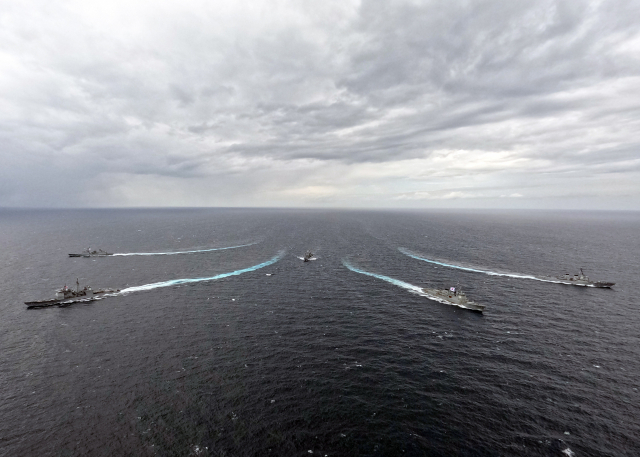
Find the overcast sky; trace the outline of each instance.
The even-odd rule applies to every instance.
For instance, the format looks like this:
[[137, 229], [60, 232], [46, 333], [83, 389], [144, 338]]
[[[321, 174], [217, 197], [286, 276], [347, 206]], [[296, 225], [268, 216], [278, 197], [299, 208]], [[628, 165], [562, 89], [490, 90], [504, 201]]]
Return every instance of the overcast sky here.
[[386, 207], [464, 207], [640, 209], [640, 0], [588, 1], [515, 0], [353, 1], [259, 1], [17, 0], [0, 2], [0, 207], [221, 206]]

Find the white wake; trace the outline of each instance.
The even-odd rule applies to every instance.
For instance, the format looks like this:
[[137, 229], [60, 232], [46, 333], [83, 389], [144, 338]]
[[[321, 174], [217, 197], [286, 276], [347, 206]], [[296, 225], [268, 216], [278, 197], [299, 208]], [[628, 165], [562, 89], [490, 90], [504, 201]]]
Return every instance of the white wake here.
[[438, 265], [461, 270], [481, 273], [493, 276], [499, 276], [523, 279], [528, 279], [545, 282], [561, 284], [566, 284], [563, 282], [555, 279], [515, 273], [499, 272], [468, 267], [436, 261], [419, 256], [404, 248], [401, 247], [397, 249], [404, 254], [412, 258], [426, 262]]
[[193, 278], [177, 279], [130, 287], [122, 290], [117, 294], [125, 294], [133, 292], [145, 291], [163, 287], [168, 287], [176, 285], [193, 283], [207, 281], [212, 281], [253, 271], [266, 267], [275, 263], [283, 257], [285, 251], [280, 251], [278, 254], [269, 260], [253, 266], [227, 273], [223, 273], [209, 277]]
[[256, 242], [248, 244], [234, 246], [215, 248], [197, 250], [181, 251], [163, 252], [141, 253], [114, 253], [113, 256], [144, 256], [167, 255], [186, 254], [193, 253], [197, 253], [215, 251], [232, 249], [250, 246], [258, 243]]

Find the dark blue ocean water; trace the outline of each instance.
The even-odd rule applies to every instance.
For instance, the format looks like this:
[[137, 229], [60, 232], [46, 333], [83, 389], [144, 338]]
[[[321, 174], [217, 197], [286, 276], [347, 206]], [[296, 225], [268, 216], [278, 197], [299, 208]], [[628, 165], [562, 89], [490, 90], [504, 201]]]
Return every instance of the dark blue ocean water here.
[[[640, 236], [640, 214], [605, 212], [421, 212], [186, 209], [156, 210], [0, 211], [0, 455], [314, 456], [450, 455], [471, 456], [640, 456]], [[27, 311], [24, 301], [51, 297], [57, 287], [76, 282], [96, 287], [135, 288], [130, 292], [87, 304]], [[575, 273], [580, 266], [594, 279], [616, 281], [613, 290], [585, 288], [472, 272], [425, 262], [402, 253], [399, 247], [429, 259], [491, 271], [535, 275]], [[347, 269], [344, 261], [360, 270], [421, 287], [463, 286], [469, 298], [488, 307], [483, 315], [428, 300], [405, 286]], [[165, 253], [247, 245], [231, 249], [171, 255], [70, 258], [66, 255], [90, 246], [118, 253]], [[311, 248], [318, 259], [304, 264], [298, 257]], [[175, 279], [218, 278], [212, 280], [166, 284]]]

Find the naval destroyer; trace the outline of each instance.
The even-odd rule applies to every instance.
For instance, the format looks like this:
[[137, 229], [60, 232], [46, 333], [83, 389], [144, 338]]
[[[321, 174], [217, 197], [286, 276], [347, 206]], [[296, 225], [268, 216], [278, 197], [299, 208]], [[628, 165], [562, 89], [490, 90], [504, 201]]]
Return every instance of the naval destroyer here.
[[101, 249], [95, 250], [90, 249], [92, 248], [88, 248], [79, 253], [72, 253], [68, 254], [70, 258], [71, 257], [96, 257], [109, 256], [113, 255], [113, 253], [109, 253]]
[[555, 277], [554, 279], [559, 280], [563, 284], [573, 285], [580, 286], [588, 287], [605, 288], [610, 288], [616, 283], [599, 281], [595, 282], [591, 281], [589, 277], [584, 274], [582, 268], [580, 268], [580, 274], [571, 275], [567, 273], [567, 274], [560, 276]]
[[465, 293], [455, 288], [457, 287], [451, 287], [448, 289], [442, 289], [422, 288], [423, 292], [433, 297], [439, 301], [474, 311], [483, 312], [485, 308], [485, 305], [480, 305], [472, 301], [468, 300]]

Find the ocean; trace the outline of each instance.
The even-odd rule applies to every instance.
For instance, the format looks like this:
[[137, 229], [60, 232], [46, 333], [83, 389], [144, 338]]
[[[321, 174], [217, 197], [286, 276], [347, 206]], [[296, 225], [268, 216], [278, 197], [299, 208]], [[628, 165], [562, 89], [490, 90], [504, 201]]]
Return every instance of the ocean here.
[[[456, 211], [390, 211], [245, 209], [1, 210], [0, 217], [0, 455], [15, 456], [450, 456], [639, 456], [640, 450], [640, 212]], [[92, 303], [28, 310], [23, 302], [53, 297], [57, 288], [76, 285], [76, 277], [81, 285], [122, 290]], [[422, 287], [461, 287], [470, 299], [487, 307], [482, 314], [430, 300], [419, 292]], [[615, 281], [613, 289], [579, 287], [538, 280], [582, 269], [594, 280]], [[88, 247], [119, 254], [102, 258], [69, 258]], [[317, 260], [301, 262], [305, 250], [312, 250]]]

